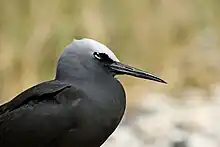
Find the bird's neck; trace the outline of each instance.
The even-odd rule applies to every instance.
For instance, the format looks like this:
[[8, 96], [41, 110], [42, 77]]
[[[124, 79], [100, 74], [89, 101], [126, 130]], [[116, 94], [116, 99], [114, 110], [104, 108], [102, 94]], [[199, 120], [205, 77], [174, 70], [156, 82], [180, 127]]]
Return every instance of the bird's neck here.
[[[57, 80], [70, 84], [88, 94], [90, 99], [105, 104], [110, 107], [114, 105], [117, 105], [117, 103], [125, 103], [125, 93], [123, 88], [120, 82], [116, 79], [110, 75], [92, 72], [92, 73], [85, 71], [82, 72], [83, 69], [79, 69], [69, 68], [61, 68], [57, 70], [56, 79]], [[66, 72], [65, 69], [69, 69]], [[82, 73], [84, 74], [79, 74]]]
[[[96, 73], [96, 74], [87, 73], [87, 74], [80, 75], [72, 74], [74, 71], [67, 70], [69, 71], [62, 70], [64, 71], [59, 71], [57, 74], [56, 79], [69, 84], [73, 85], [73, 87], [77, 87], [77, 90], [79, 90], [86, 94], [85, 101], [88, 102], [92, 113], [91, 116], [95, 117], [95, 120], [99, 120], [103, 124], [108, 124], [107, 126], [113, 131], [118, 125], [122, 118], [126, 107], [126, 101], [125, 92], [120, 82], [116, 79], [110, 75], [100, 74]], [[109, 132], [109, 134], [111, 133], [113, 132]], [[90, 112], [86, 112], [89, 113], [90, 115]], [[106, 126], [103, 127], [106, 128]]]
[[[89, 68], [93, 66], [87, 66], [88, 62], [87, 64], [83, 66], [79, 64], [74, 64], [66, 59], [63, 61], [58, 63], [56, 75], [56, 80], [57, 80], [70, 84], [88, 94], [88, 98], [95, 102], [100, 103], [110, 108], [122, 109], [118, 107], [124, 107], [125, 103], [125, 93], [121, 83], [110, 74], [102, 68], [97, 67], [93, 68]], [[75, 61], [78, 62], [79, 60]]]
[[[106, 78], [112, 78], [112, 77], [109, 73], [99, 66], [88, 61], [81, 61], [76, 57], [73, 57], [69, 58], [60, 58], [58, 62], [56, 72], [56, 76], [55, 78], [62, 81], [70, 82], [83, 81], [88, 81], [100, 79], [101, 77]], [[70, 59], [74, 59], [74, 63], [72, 60]], [[84, 62], [84, 64], [81, 64], [81, 62]], [[103, 76], [100, 76], [101, 75]]]

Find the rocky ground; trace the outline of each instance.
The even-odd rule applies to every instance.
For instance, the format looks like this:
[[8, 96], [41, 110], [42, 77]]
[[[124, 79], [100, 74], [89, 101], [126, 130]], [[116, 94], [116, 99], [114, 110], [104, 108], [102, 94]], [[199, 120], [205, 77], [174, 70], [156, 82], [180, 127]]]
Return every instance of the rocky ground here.
[[220, 147], [220, 88], [216, 88], [211, 96], [205, 95], [202, 91], [198, 91], [194, 90], [186, 92], [181, 99], [174, 98], [161, 94], [149, 94], [142, 99], [141, 105], [133, 110], [129, 111], [121, 124], [118, 128], [108, 140], [102, 147]]

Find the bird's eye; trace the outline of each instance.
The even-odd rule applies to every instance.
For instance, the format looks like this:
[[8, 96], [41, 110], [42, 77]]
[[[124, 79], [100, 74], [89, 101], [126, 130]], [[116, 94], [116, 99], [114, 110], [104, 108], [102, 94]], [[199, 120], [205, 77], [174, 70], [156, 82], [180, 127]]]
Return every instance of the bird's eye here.
[[100, 54], [96, 52], [93, 53], [93, 54], [96, 59], [101, 60]]
[[101, 60], [102, 59], [99, 53], [95, 52], [93, 54], [96, 59]]
[[108, 62], [112, 63], [113, 61], [107, 54], [103, 53], [94, 52], [94, 54], [93, 54], [95, 58], [101, 61], [107, 62], [110, 63]]

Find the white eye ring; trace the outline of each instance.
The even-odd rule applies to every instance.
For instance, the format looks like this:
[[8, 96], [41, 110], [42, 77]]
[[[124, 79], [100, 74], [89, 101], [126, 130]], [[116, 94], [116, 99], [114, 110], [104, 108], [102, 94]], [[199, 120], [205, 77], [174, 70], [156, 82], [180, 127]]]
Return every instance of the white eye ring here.
[[94, 52], [93, 54], [96, 59], [101, 60], [101, 58], [99, 54], [100, 53]]

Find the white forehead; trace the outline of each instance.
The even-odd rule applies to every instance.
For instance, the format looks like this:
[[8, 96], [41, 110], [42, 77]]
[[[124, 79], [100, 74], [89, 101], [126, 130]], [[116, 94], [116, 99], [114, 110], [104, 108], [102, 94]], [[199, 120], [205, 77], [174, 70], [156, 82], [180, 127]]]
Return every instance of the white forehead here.
[[108, 47], [101, 43], [92, 39], [84, 38], [80, 40], [75, 40], [74, 38], [74, 41], [79, 42], [89, 47], [93, 52], [104, 53], [108, 55], [113, 61], [115, 61], [119, 62], [118, 58], [115, 56], [115, 55]]

